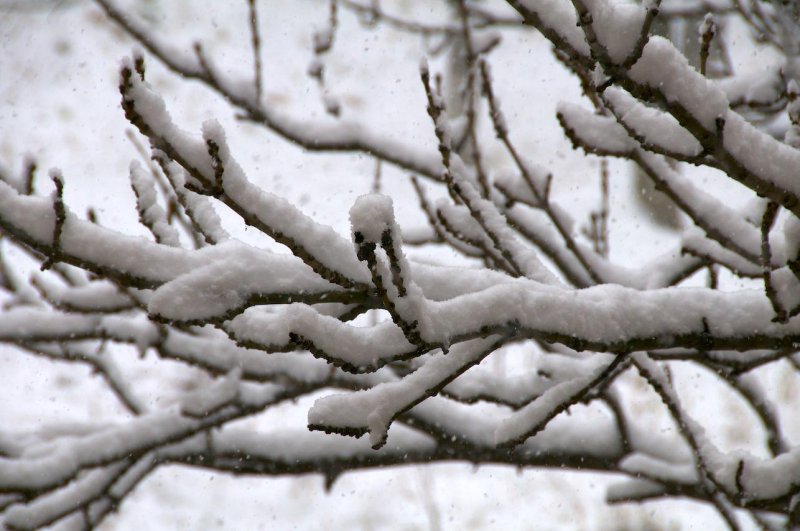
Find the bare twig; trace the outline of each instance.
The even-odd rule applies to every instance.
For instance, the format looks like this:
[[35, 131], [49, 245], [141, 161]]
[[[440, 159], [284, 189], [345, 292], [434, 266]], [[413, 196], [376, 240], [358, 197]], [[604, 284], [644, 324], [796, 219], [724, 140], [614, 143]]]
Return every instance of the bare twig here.
[[251, 34], [251, 40], [253, 52], [254, 68], [254, 77], [256, 101], [260, 102], [262, 97], [263, 89], [263, 84], [262, 80], [263, 76], [262, 70], [261, 51], [261, 40], [256, 5], [256, 0], [247, 0], [249, 12], [249, 23]]

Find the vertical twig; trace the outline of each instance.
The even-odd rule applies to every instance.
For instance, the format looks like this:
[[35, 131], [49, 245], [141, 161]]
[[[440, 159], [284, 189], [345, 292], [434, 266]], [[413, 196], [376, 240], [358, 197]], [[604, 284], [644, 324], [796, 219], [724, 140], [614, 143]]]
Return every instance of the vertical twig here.
[[[430, 82], [430, 75], [426, 63], [421, 70], [421, 78], [428, 101], [427, 111], [433, 123], [443, 167], [443, 178], [447, 185], [452, 198], [461, 200], [468, 209], [472, 217], [481, 227], [499, 253], [508, 263], [514, 276], [524, 276], [522, 266], [517, 261], [509, 249], [504, 245], [500, 238], [488, 225], [483, 215], [475, 203], [481, 199], [478, 192], [468, 183], [464, 186], [456, 180], [451, 170], [451, 158], [452, 152], [451, 139], [444, 114], [445, 106], [440, 94], [435, 93]], [[473, 193], [476, 197], [470, 197], [469, 190]]]
[[778, 295], [772, 282], [771, 271], [771, 264], [772, 260], [771, 249], [769, 238], [769, 234], [776, 218], [779, 208], [777, 203], [770, 201], [767, 205], [762, 218], [761, 229], [761, 261], [765, 293], [769, 300], [775, 313], [774, 321], [779, 322], [786, 322], [788, 317], [786, 310], [782, 306], [778, 299]]
[[[417, 320], [410, 322], [406, 321], [398, 311], [394, 300], [388, 291], [381, 272], [382, 266], [375, 252], [379, 242], [369, 241], [361, 231], [355, 231], [354, 236], [354, 242], [357, 247], [357, 256], [359, 260], [366, 262], [371, 274], [373, 283], [383, 302], [383, 306], [389, 313], [394, 323], [400, 327], [409, 342], [416, 345], [423, 345], [418, 329], [418, 324]], [[392, 283], [398, 290], [398, 296], [403, 297], [406, 292], [401, 283], [402, 275], [399, 269], [399, 264], [391, 264]], [[382, 238], [386, 251], [394, 245], [389, 231], [385, 231]], [[389, 259], [398, 258], [396, 253]], [[402, 294], [399, 289], [403, 288]]]
[[711, 13], [707, 13], [704, 18], [699, 29], [700, 29], [700, 40], [701, 44], [700, 55], [700, 70], [701, 74], [706, 75], [708, 58], [710, 53], [710, 49], [711, 43], [716, 33], [716, 23], [714, 17]]
[[429, 527], [430, 531], [441, 531], [441, 514], [435, 500], [432, 485], [433, 481], [433, 477], [425, 470], [418, 468], [418, 477], [420, 486], [421, 496], [425, 513], [428, 519]]
[[609, 185], [608, 164], [606, 159], [602, 159], [600, 170], [600, 190], [601, 196], [600, 209], [597, 211], [590, 212], [590, 229], [584, 232], [592, 242], [594, 251], [600, 256], [608, 259], [609, 253], [608, 222], [609, 208]]
[[371, 192], [376, 194], [381, 192], [381, 184], [382, 172], [382, 162], [380, 159], [376, 159], [376, 161]]
[[480, 61], [479, 65], [481, 74], [483, 94], [488, 103], [490, 117], [494, 127], [497, 138], [502, 142], [523, 177], [528, 183], [531, 190], [541, 207], [563, 239], [567, 247], [587, 273], [593, 282], [602, 283], [600, 276], [589, 263], [577, 245], [569, 230], [555, 213], [549, 202], [549, 194], [551, 183], [549, 178], [545, 185], [544, 193], [535, 186], [535, 179], [531, 176], [527, 165], [510, 139], [507, 126], [492, 86], [491, 77], [489, 71], [489, 65], [484, 61]]
[[730, 506], [729, 494], [724, 490], [710, 470], [707, 460], [701, 450], [701, 443], [693, 428], [694, 422], [682, 407], [669, 379], [661, 367], [651, 359], [648, 353], [641, 352], [631, 355], [632, 362], [641, 376], [659, 396], [675, 421], [681, 434], [691, 449], [700, 478], [700, 485], [706, 493], [708, 501], [713, 504], [730, 529], [735, 531], [740, 529], [733, 510]]
[[719, 277], [718, 265], [711, 263], [707, 266], [708, 276], [708, 282], [707, 284], [710, 289], [718, 289]]
[[34, 181], [37, 168], [36, 160], [32, 157], [27, 157], [25, 161], [24, 170], [25, 179], [24, 184], [24, 190], [23, 190], [26, 195], [32, 195], [34, 191]]
[[482, 163], [482, 159], [477, 134], [477, 118], [475, 106], [476, 64], [477, 55], [472, 42], [472, 36], [469, 21], [469, 14], [464, 0], [459, 0], [458, 5], [461, 22], [463, 39], [466, 50], [466, 62], [467, 76], [464, 96], [466, 105], [466, 118], [472, 157], [481, 193], [484, 197], [488, 197], [489, 191], [488, 179]]
[[254, 74], [256, 97], [256, 103], [259, 104], [261, 100], [263, 88], [262, 79], [262, 67], [260, 50], [261, 44], [255, 0], [248, 0], [249, 14], [249, 19], [251, 34], [251, 40], [253, 49], [254, 67]]
[[50, 269], [54, 264], [60, 260], [60, 243], [63, 226], [66, 216], [66, 211], [63, 199], [63, 178], [59, 170], [53, 169], [50, 173], [56, 189], [53, 198], [53, 207], [55, 215], [52, 247], [51, 245], [50, 253], [43, 262], [40, 269], [43, 271]]
[[609, 185], [609, 180], [608, 161], [604, 158], [601, 162], [600, 182], [601, 186], [601, 209], [599, 213], [599, 218], [600, 222], [599, 231], [600, 241], [601, 245], [599, 250], [601, 256], [608, 258], [610, 250], [609, 245], [608, 223], [609, 211], [609, 200], [610, 196]]
[[328, 93], [324, 72], [324, 66], [321, 58], [331, 50], [333, 44], [338, 25], [338, 8], [337, 0], [330, 0], [328, 27], [322, 30], [316, 31], [313, 35], [313, 49], [315, 57], [308, 69], [308, 74], [312, 77], [316, 79], [320, 90], [323, 104], [326, 112], [333, 116], [338, 117], [341, 111], [339, 103], [336, 99]]

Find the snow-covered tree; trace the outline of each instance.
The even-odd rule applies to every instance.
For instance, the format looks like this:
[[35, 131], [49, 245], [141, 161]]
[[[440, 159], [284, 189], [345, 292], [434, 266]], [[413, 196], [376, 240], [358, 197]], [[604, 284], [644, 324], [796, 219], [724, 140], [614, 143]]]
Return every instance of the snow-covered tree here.
[[[287, 113], [266, 94], [274, 80], [262, 57], [272, 53], [262, 32], [270, 3], [248, 0], [248, 18], [230, 31], [246, 33], [250, 66], [234, 70], [205, 45], [201, 28], [192, 46], [174, 42], [137, 3], [95, 0], [105, 18], [138, 44], [128, 58], [116, 58], [120, 106], [143, 156], [131, 163], [128, 176], [145, 236], [131, 234], [70, 210], [70, 176], [50, 169], [51, 188], [31, 161], [0, 174], [1, 289], [0, 340], [18, 355], [89, 365], [104, 381], [126, 411], [116, 423], [49, 423], [27, 432], [0, 425], [0, 506], [5, 527], [28, 530], [55, 523], [78, 529], [96, 527], [158, 466], [177, 463], [227, 473], [270, 476], [321, 473], [329, 486], [345, 473], [378, 467], [452, 461], [615, 474], [608, 503], [645, 503], [670, 497], [708, 503], [729, 528], [800, 526], [800, 439], [797, 406], [800, 287], [800, 23], [794, 2], [731, 0], [627, 3], [608, 0], [443, 1], [438, 18], [426, 19], [430, 6], [402, 11], [389, 2], [354, 0], [320, 2], [327, 24], [310, 34], [308, 75], [318, 87], [319, 110]], [[351, 233], [342, 234], [269, 189], [258, 185], [220, 121], [207, 120], [197, 132], [174, 120], [158, 86], [166, 79], [200, 85], [206, 98], [223, 98], [240, 126], [299, 145], [308, 157], [336, 151], [374, 160], [373, 190], [348, 205]], [[556, 118], [575, 149], [568, 157], [602, 158], [600, 177], [582, 176], [583, 186], [600, 190], [599, 209], [574, 209], [567, 193], [554, 193], [561, 177], [526, 149], [517, 129], [537, 96], [508, 93], [509, 78], [526, 76], [541, 58], [493, 72], [495, 54], [532, 34], [543, 36], [585, 97], [558, 105]], [[427, 44], [410, 99], [428, 112], [413, 138], [393, 135], [379, 119], [366, 119], [329, 73], [345, 21], [356, 17], [369, 33], [391, 31]], [[613, 252], [615, 222], [609, 180], [633, 165], [668, 202], [675, 232], [668, 247], [641, 264]], [[154, 401], [129, 370], [125, 345], [133, 345], [155, 370], [188, 370], [190, 384], [165, 379], [171, 399]], [[306, 430], [246, 421], [288, 402], [311, 396]], [[409, 198], [383, 194], [388, 176], [411, 184], [418, 200], [417, 224], [397, 221]], [[713, 428], [724, 418], [741, 426], [739, 440], [723, 440]], [[748, 70], [729, 59], [758, 49], [769, 56]], [[644, 404], [658, 412], [659, 429], [641, 412]], [[505, 97], [523, 102], [510, 117]], [[152, 66], [170, 71], [151, 84]]]

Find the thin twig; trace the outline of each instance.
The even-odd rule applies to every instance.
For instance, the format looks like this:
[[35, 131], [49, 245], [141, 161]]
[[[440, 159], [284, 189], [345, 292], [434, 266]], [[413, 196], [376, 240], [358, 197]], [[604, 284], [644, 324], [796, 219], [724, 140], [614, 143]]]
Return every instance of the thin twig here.
[[66, 211], [63, 199], [63, 189], [64, 185], [63, 178], [60, 171], [56, 170], [51, 170], [51, 177], [56, 188], [53, 199], [54, 219], [54, 226], [52, 239], [52, 243], [49, 254], [41, 266], [41, 270], [44, 271], [51, 268], [54, 264], [60, 260], [61, 254], [61, 235], [66, 217]]
[[772, 257], [769, 234], [777, 216], [779, 208], [777, 203], [770, 201], [767, 205], [762, 218], [761, 227], [761, 262], [763, 273], [764, 290], [771, 304], [775, 314], [774, 321], [779, 322], [786, 322], [788, 318], [787, 312], [783, 307], [779, 299], [772, 281], [772, 273], [771, 269]]
[[262, 79], [262, 65], [260, 49], [261, 44], [261, 40], [256, 7], [256, 0], [247, 0], [249, 11], [249, 23], [251, 34], [251, 40], [253, 53], [254, 67], [254, 77], [256, 101], [261, 102], [263, 90]]

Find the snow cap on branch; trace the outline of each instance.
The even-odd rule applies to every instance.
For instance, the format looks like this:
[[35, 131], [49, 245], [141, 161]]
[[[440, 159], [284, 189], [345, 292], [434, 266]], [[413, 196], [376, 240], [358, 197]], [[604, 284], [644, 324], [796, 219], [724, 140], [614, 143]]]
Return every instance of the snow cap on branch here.
[[391, 198], [381, 194], [368, 194], [358, 197], [350, 210], [350, 218], [352, 229], [354, 234], [360, 233], [368, 242], [379, 242], [384, 232], [388, 230], [396, 235], [394, 212]]
[[640, 29], [644, 23], [646, 11], [643, 7], [632, 3], [620, 3], [609, 0], [584, 0], [592, 16], [592, 23], [599, 42], [607, 51], [611, 59], [616, 63], [622, 63], [634, 49], [640, 35]]

